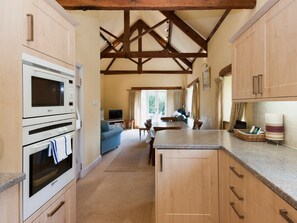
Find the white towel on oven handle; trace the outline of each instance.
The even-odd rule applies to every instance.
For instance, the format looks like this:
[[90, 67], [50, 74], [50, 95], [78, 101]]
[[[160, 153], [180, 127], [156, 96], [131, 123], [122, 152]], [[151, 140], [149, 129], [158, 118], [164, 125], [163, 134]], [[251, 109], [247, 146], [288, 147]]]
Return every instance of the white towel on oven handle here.
[[66, 154], [67, 156], [71, 154], [72, 152], [71, 138], [72, 137], [68, 134], [63, 137], [65, 138]]
[[63, 135], [62, 137], [57, 138], [50, 141], [50, 146], [48, 154], [50, 157], [53, 154], [55, 164], [56, 164], [68, 157], [67, 153], [66, 155], [66, 139]]

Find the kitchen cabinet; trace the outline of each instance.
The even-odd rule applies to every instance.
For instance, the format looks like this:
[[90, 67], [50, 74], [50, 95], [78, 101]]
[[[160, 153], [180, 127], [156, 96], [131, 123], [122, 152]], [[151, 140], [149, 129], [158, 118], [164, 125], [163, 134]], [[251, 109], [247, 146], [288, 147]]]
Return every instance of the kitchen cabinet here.
[[219, 222], [218, 207], [218, 150], [194, 150], [172, 149], [165, 149], [167, 150], [158, 149], [156, 152], [156, 165], [155, 169], [156, 179], [156, 215], [157, 223], [215, 223]]
[[[1, 53], [0, 80], [1, 84], [0, 93], [1, 108], [0, 111], [0, 142], [1, 146], [0, 165], [1, 172], [23, 172], [22, 166], [23, 160], [22, 156], [23, 134], [22, 105], [22, 52], [47, 61], [70, 69], [75, 70], [75, 42], [74, 29], [77, 24], [57, 2], [53, 0], [11, 0], [9, 1], [4, 1], [0, 8], [1, 19], [0, 22], [0, 49]], [[22, 221], [22, 213], [21, 204], [10, 209], [10, 218], [16, 218], [18, 222]], [[18, 205], [22, 201], [20, 189], [19, 187], [11, 193], [9, 202], [13, 202], [16, 196]], [[33, 41], [27, 41], [27, 35], [31, 34], [31, 27], [33, 27]], [[5, 215], [1, 206], [0, 210], [1, 222]], [[33, 19], [29, 16], [26, 15], [33, 14]]]
[[23, 45], [67, 63], [73, 65], [75, 64], [75, 27], [61, 15], [51, 6], [47, 2], [43, 0], [24, 0], [23, 25]]
[[[297, 28], [295, 22], [297, 18], [296, 12], [297, 8], [297, 0], [284, 0], [278, 2], [264, 14], [239, 37], [234, 41], [233, 76], [233, 100], [273, 100], [286, 99], [291, 100], [297, 97], [297, 56], [296, 58], [297, 46], [296, 42], [297, 34]], [[269, 0], [267, 5], [271, 4]]]
[[269, 188], [243, 167], [236, 161], [223, 151], [220, 151], [219, 155], [220, 171], [219, 175], [220, 193], [220, 223], [276, 223], [297, 222], [297, 211], [283, 200]]
[[72, 182], [62, 191], [56, 195], [45, 205], [35, 213], [27, 220], [26, 219], [25, 223], [58, 223], [56, 222], [63, 223], [75, 223], [76, 221], [76, 186], [74, 182]]
[[233, 99], [244, 99], [255, 98], [259, 97], [258, 91], [261, 90], [257, 88], [259, 75], [263, 75], [264, 72], [263, 67], [264, 60], [263, 55], [263, 36], [261, 35], [262, 31], [258, 28], [258, 24], [255, 24], [238, 39], [234, 44], [234, 51], [233, 74], [234, 74], [232, 79], [233, 83]]
[[19, 209], [20, 211], [19, 192], [19, 184], [17, 184], [0, 193], [0, 210], [1, 222], [10, 223], [19, 223], [20, 221], [20, 214]]

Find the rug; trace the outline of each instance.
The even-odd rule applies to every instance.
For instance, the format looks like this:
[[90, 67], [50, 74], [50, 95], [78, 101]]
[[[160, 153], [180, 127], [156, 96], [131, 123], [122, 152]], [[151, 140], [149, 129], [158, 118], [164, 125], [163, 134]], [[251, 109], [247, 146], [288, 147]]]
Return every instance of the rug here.
[[127, 138], [123, 144], [125, 145], [121, 148], [120, 152], [117, 156], [106, 169], [105, 172], [151, 172], [153, 168], [152, 166], [148, 164], [149, 147], [148, 143], [147, 145], [144, 141], [139, 141], [131, 140], [129, 143]]

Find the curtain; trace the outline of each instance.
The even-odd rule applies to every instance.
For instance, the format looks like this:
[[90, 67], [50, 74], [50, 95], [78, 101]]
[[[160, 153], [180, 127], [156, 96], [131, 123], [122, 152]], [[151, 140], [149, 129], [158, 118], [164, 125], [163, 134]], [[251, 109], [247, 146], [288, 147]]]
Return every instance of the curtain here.
[[218, 77], [215, 81], [217, 86], [216, 91], [216, 121], [217, 129], [223, 129], [223, 106], [222, 102], [223, 96], [223, 79], [222, 77]]
[[179, 110], [177, 109], [182, 108], [184, 100], [184, 91], [182, 90], [174, 90], [174, 110]]
[[135, 91], [131, 90], [129, 92], [128, 111], [128, 119], [130, 120], [134, 120], [135, 116], [134, 109], [135, 111], [134, 107], [135, 109]]
[[175, 110], [174, 99], [174, 90], [167, 90], [167, 110], [166, 108], [167, 113], [166, 116], [172, 116], [172, 114], [173, 114]]
[[135, 122], [135, 127], [139, 127], [140, 126], [141, 118], [141, 91], [136, 91], [130, 90], [129, 93], [128, 111], [128, 119], [130, 120], [134, 120]]
[[233, 102], [232, 105], [230, 118], [229, 127], [228, 131], [233, 131], [236, 120], [242, 120], [245, 110], [247, 103], [245, 102]]
[[198, 82], [193, 85], [192, 102], [192, 106], [191, 111], [193, 120], [194, 119], [200, 119], [200, 95], [199, 82]]
[[182, 108], [185, 103], [185, 91], [183, 90], [167, 90], [167, 116], [171, 116], [174, 112], [175, 111], [176, 111], [180, 108]]
[[142, 126], [141, 123], [141, 91], [137, 91], [135, 92], [134, 107], [134, 113], [135, 127], [137, 128], [141, 126]]

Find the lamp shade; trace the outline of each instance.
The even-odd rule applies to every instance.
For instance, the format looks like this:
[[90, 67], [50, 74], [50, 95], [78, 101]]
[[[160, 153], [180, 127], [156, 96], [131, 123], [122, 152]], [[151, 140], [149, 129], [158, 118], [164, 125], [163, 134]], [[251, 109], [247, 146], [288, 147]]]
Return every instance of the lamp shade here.
[[284, 140], [284, 131], [283, 118], [283, 114], [266, 113], [265, 116], [266, 134], [266, 139], [274, 141], [280, 141]]

